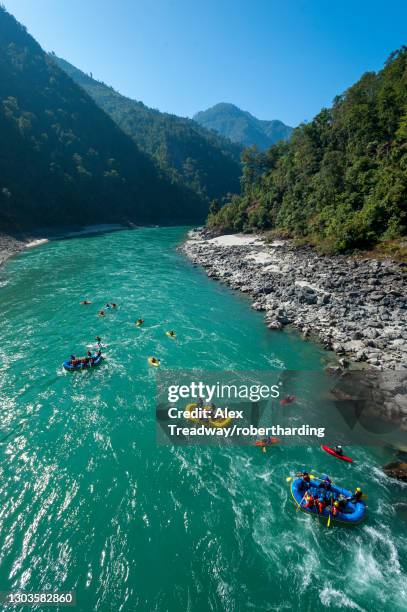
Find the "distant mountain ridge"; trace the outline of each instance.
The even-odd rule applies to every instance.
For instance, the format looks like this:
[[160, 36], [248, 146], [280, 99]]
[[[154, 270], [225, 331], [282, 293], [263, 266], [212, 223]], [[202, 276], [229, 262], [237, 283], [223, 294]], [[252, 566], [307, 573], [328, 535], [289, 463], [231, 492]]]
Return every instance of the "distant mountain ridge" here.
[[153, 157], [160, 167], [174, 183], [183, 184], [194, 192], [201, 199], [206, 201], [239, 191], [241, 171], [240, 156], [242, 148], [229, 140], [204, 128], [193, 120], [164, 113], [148, 107], [141, 102], [126, 97], [104, 83], [89, 76], [65, 60], [52, 54], [52, 59], [82, 88], [89, 94], [99, 107], [103, 109], [127, 135], [131, 137], [144, 152]]
[[197, 122], [202, 126], [208, 129], [213, 130], [234, 142], [242, 145], [246, 147], [256, 145], [258, 149], [265, 150], [280, 140], [287, 141], [290, 137], [293, 128], [278, 120], [262, 120], [258, 119], [249, 113], [230, 103], [220, 103], [206, 110], [196, 113], [193, 118]]
[[203, 219], [207, 210], [207, 203], [188, 187], [170, 180], [150, 157], [135, 144], [100, 107], [95, 104], [91, 97], [66, 74], [14, 18], [0, 5], [0, 230], [42, 226], [129, 221], [152, 223], [196, 222]]

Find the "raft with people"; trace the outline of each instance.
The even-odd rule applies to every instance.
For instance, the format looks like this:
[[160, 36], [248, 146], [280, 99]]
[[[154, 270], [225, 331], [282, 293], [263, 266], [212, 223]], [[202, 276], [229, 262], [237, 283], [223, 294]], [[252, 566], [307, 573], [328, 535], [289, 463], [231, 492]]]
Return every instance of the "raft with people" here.
[[366, 515], [367, 509], [366, 505], [362, 499], [362, 490], [358, 487], [353, 493], [348, 489], [336, 485], [327, 477], [319, 478], [311, 475], [312, 479], [306, 472], [304, 474], [293, 479], [291, 485], [291, 493], [298, 510], [327, 522], [328, 526], [331, 524], [356, 525], [363, 521]]
[[68, 371], [72, 371], [86, 369], [96, 367], [100, 365], [103, 360], [103, 356], [99, 353], [93, 356], [89, 356], [82, 358], [77, 358], [73, 356], [68, 360], [64, 361], [63, 364], [64, 369]]

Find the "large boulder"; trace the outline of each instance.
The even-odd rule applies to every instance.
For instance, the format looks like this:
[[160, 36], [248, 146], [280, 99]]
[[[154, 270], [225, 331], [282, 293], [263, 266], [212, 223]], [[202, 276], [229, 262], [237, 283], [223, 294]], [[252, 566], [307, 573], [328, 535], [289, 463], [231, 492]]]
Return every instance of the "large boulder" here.
[[384, 473], [388, 476], [402, 481], [407, 483], [407, 463], [400, 461], [394, 461], [385, 465], [383, 468]]

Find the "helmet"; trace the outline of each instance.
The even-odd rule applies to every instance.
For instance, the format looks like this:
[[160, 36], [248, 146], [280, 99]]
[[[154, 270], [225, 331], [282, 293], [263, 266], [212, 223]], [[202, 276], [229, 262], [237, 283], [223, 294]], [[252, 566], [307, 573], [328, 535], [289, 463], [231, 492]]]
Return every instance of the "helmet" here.
[[361, 488], [359, 487], [357, 487], [356, 490], [356, 492], [359, 492], [357, 493], [361, 492]]
[[339, 506], [339, 502], [337, 501], [335, 501], [334, 504], [335, 507], [338, 507]]

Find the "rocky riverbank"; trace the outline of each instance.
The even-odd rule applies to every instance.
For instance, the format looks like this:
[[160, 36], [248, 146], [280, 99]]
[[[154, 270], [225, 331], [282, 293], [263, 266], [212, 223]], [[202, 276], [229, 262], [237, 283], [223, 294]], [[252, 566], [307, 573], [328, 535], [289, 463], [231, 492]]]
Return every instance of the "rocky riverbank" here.
[[28, 241], [28, 239], [22, 238], [17, 238], [6, 234], [0, 233], [0, 265], [10, 257], [17, 253], [25, 248]]
[[326, 349], [335, 351], [337, 355], [362, 363], [371, 368], [388, 369], [407, 369], [407, 267], [390, 261], [381, 261], [365, 258], [351, 258], [343, 256], [321, 256], [309, 247], [296, 247], [289, 241], [276, 241], [268, 243], [258, 236], [235, 235], [212, 238], [207, 236], [204, 230], [193, 230], [181, 249], [192, 262], [203, 267], [209, 276], [249, 295], [254, 309], [265, 312], [266, 322], [270, 329], [282, 329], [287, 326], [294, 326], [306, 337], [317, 339]]

